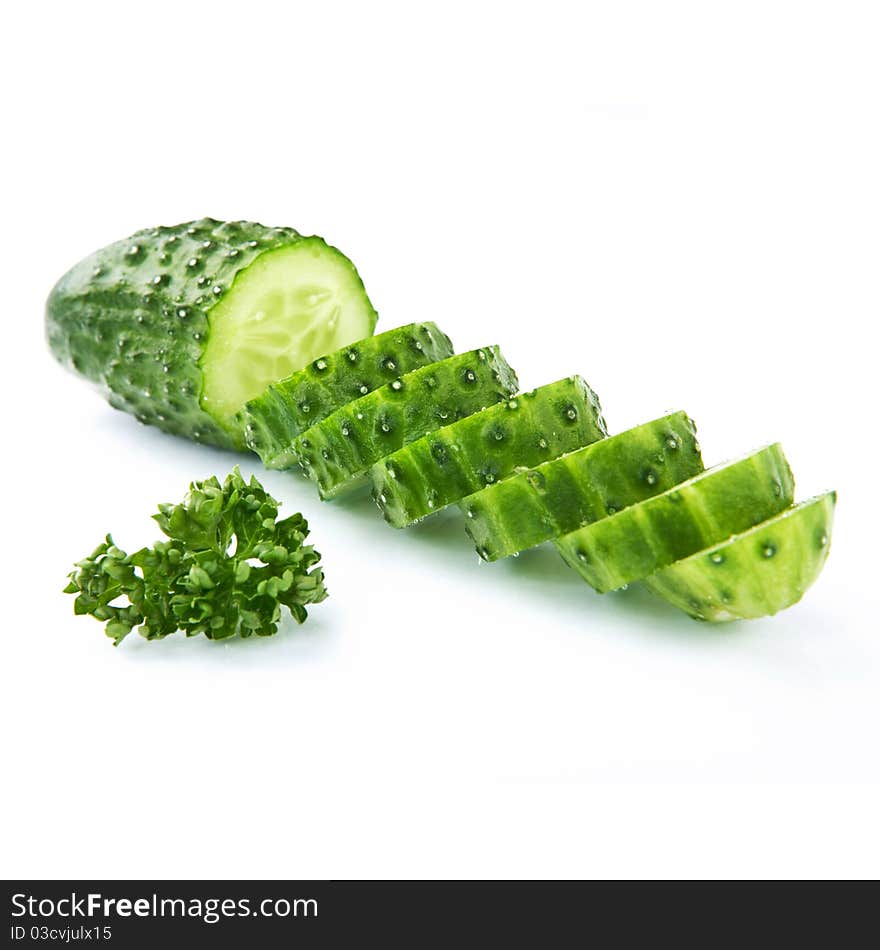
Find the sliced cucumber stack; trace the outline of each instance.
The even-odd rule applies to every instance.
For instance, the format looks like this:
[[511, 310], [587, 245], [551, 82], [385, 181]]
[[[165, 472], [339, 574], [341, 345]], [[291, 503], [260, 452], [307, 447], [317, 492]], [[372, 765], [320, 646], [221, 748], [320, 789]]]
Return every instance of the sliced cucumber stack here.
[[387, 522], [396, 527], [406, 526], [510, 475], [520, 466], [536, 465], [604, 437], [606, 429], [597, 397], [581, 377], [573, 376], [512, 398], [413, 442], [374, 465], [371, 471], [373, 494]]
[[644, 578], [679, 560], [746, 530], [789, 507], [793, 499], [793, 479], [780, 445], [773, 444], [741, 459], [713, 468], [673, 488], [555, 540], [563, 559], [599, 592], [606, 592]]
[[657, 594], [697, 619], [718, 622], [761, 617], [774, 614], [796, 603], [817, 578], [828, 556], [836, 493], [829, 492], [799, 504], [740, 534], [674, 563], [645, 580], [647, 586]]
[[293, 441], [293, 450], [307, 476], [315, 481], [322, 499], [329, 499], [357, 483], [374, 463], [432, 431], [510, 397], [517, 389], [517, 377], [496, 346], [492, 346], [451, 357], [413, 371], [351, 402], [308, 429]]
[[362, 340], [320, 357], [301, 370], [270, 386], [257, 398], [246, 403], [241, 413], [241, 422], [248, 447], [258, 454], [266, 468], [285, 469], [298, 464], [292, 443], [296, 437], [350, 401], [357, 399], [417, 368], [452, 356], [454, 352], [451, 341], [433, 322], [409, 324]]
[[461, 503], [466, 529], [481, 557], [490, 561], [508, 556], [557, 537], [662, 492], [702, 471], [703, 466], [693, 423], [684, 412], [678, 412], [601, 440], [528, 470], [519, 472], [468, 497]]
[[318, 237], [304, 237], [291, 228], [270, 228], [259, 224], [205, 219], [168, 227], [148, 228], [92, 254], [59, 280], [47, 301], [46, 322], [50, 348], [61, 362], [101, 386], [112, 405], [169, 432], [228, 447], [243, 447], [243, 435], [236, 414], [245, 402], [260, 395], [269, 384], [283, 378], [320, 356], [371, 334], [377, 317], [352, 262]]

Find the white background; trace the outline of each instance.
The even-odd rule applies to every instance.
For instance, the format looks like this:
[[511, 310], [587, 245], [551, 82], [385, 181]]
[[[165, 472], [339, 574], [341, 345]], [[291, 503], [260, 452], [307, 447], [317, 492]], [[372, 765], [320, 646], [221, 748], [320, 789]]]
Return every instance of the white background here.
[[[878, 875], [879, 702], [876, 409], [880, 171], [878, 21], [873, 3], [543, 3], [524, 4], [17, 3], [4, 12], [2, 70], [3, 464], [2, 871], [6, 876], [307, 876]], [[707, 465], [779, 438], [806, 496], [831, 486], [841, 494], [831, 560], [803, 603], [776, 618], [715, 629], [692, 622], [638, 588], [599, 598], [547, 549], [482, 567], [452, 514], [403, 533], [386, 528], [366, 498], [323, 506], [297, 477], [261, 473], [272, 492], [311, 521], [332, 594], [304, 626], [256, 643], [129, 639], [118, 649], [60, 593], [67, 570], [109, 530], [129, 551], [156, 538], [155, 503], [180, 500], [189, 480], [255, 463], [144, 429], [53, 363], [42, 341], [42, 304], [54, 280], [80, 257], [141, 227], [202, 216], [254, 219], [323, 235], [356, 261], [385, 329], [413, 320], [437, 320], [462, 350], [498, 341], [528, 388], [579, 371], [597, 389], [614, 432], [679, 407], [696, 418]]]

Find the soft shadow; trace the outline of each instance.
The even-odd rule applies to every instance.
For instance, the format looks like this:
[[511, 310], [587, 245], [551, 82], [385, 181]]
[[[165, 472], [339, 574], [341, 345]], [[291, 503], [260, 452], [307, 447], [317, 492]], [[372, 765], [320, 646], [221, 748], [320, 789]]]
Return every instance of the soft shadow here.
[[570, 568], [565, 563], [552, 544], [548, 543], [491, 565], [509, 583], [520, 589], [527, 587], [529, 596], [543, 596], [552, 601], [554, 610], [561, 610], [585, 620], [618, 617], [622, 620], [628, 617], [638, 620], [640, 629], [686, 639], [726, 638], [733, 634], [744, 634], [749, 626], [742, 622], [715, 624], [698, 622], [652, 593], [642, 583], [635, 583], [624, 589], [604, 594], [597, 593]]
[[749, 630], [749, 625], [742, 621], [723, 623], [712, 623], [697, 621], [653, 593], [643, 583], [635, 583], [626, 588], [605, 596], [613, 597], [627, 613], [641, 619], [644, 623], [659, 626], [665, 630], [701, 638], [726, 638], [731, 635], [742, 635]]
[[332, 502], [358, 518], [374, 521], [395, 534], [401, 544], [431, 548], [433, 557], [443, 557], [448, 567], [469, 572], [476, 568], [484, 570], [487, 581], [503, 584], [530, 597], [543, 597], [552, 603], [553, 611], [563, 611], [579, 620], [600, 622], [606, 618], [636, 619], [640, 628], [653, 634], [660, 633], [677, 638], [722, 640], [737, 634], [742, 636], [750, 627], [742, 622], [715, 624], [698, 622], [652, 593], [642, 583], [634, 583], [626, 589], [599, 595], [565, 563], [550, 542], [493, 563], [486, 563], [479, 559], [465, 530], [462, 515], [457, 506], [452, 505], [403, 530], [385, 526], [367, 488], [362, 488]]
[[360, 520], [370, 519], [382, 525], [382, 517], [378, 507], [371, 495], [369, 484], [360, 482], [338, 497], [324, 503], [342, 511]]
[[415, 524], [402, 529], [392, 527], [385, 522], [379, 509], [366, 486], [360, 486], [327, 503], [354, 517], [377, 525], [379, 530], [384, 530], [389, 537], [394, 538], [404, 544], [428, 545], [448, 551], [460, 550], [464, 556], [470, 560], [476, 558], [472, 543], [464, 531], [463, 520], [457, 508], [452, 506], [435, 513]]
[[448, 550], [461, 549], [464, 554], [470, 557], [477, 557], [472, 543], [465, 532], [462, 517], [457, 508], [452, 507], [443, 510], [404, 530], [412, 539], [415, 543], [428, 544], [434, 547], [438, 546]]
[[221, 668], [228, 665], [237, 669], [247, 669], [264, 666], [264, 660], [270, 653], [273, 664], [283, 659], [306, 665], [313, 661], [320, 662], [330, 653], [339, 648], [343, 640], [343, 632], [323, 615], [320, 604], [309, 608], [309, 615], [305, 624], [299, 625], [286, 610], [282, 614], [277, 634], [269, 637], [232, 637], [221, 640], [211, 640], [201, 635], [189, 638], [178, 631], [163, 640], [161, 649], [133, 632], [117, 649], [126, 656], [135, 658], [138, 663], [152, 663], [162, 668], [168, 665], [175, 667], [185, 658], [196, 657], [200, 664], [207, 662], [213, 667]]

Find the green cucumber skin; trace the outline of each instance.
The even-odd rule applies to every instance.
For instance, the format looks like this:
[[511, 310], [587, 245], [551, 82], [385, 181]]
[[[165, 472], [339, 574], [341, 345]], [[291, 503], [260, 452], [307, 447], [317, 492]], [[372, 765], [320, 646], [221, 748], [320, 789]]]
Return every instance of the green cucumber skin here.
[[664, 491], [702, 471], [703, 465], [693, 422], [684, 412], [678, 412], [604, 439], [492, 485], [465, 499], [460, 505], [465, 517], [465, 527], [482, 559], [492, 561], [515, 554], [569, 532]]
[[604, 593], [644, 578], [676, 561], [743, 531], [792, 505], [794, 486], [790, 469], [780, 446], [774, 444], [738, 461], [704, 473], [697, 478], [554, 540], [564, 560], [598, 591]]
[[304, 237], [291, 228], [272, 228], [250, 222], [221, 222], [210, 218], [170, 226], [142, 230], [87, 257], [61, 278], [51, 292], [46, 305], [46, 332], [51, 351], [62, 364], [99, 385], [113, 406], [167, 432], [229, 448], [242, 448], [243, 442], [219, 426], [201, 407], [202, 377], [198, 364], [208, 337], [208, 315], [238, 275], [263, 253], [304, 241], [325, 243], [318, 237]]
[[836, 494], [831, 492], [800, 504], [777, 517], [723, 543], [675, 563], [644, 581], [653, 592], [696, 619], [717, 623], [741, 619], [753, 619], [774, 614], [798, 602], [820, 574], [829, 553]]
[[513, 398], [439, 430], [402, 448], [370, 469], [374, 497], [388, 523], [395, 527], [404, 527], [511, 475], [518, 466], [532, 466], [603, 438], [607, 432], [597, 397], [581, 377], [567, 378]]
[[518, 385], [516, 376], [497, 347], [492, 346], [454, 356], [418, 369], [344, 406], [294, 439], [293, 450], [307, 476], [315, 481], [322, 499], [328, 499], [351, 487], [379, 460], [452, 420], [462, 419], [515, 393]]
[[262, 395], [246, 404], [240, 415], [246, 443], [269, 469], [287, 469], [299, 464], [293, 444], [296, 437], [346, 404], [418, 368], [451, 357], [454, 351], [451, 341], [433, 322], [406, 325], [360, 341], [317, 359], [302, 370], [270, 386]]

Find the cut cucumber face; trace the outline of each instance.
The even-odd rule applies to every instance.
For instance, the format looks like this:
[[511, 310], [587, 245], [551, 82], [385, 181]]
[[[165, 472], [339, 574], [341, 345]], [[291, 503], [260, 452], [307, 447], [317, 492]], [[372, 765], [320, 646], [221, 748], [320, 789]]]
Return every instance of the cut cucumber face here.
[[433, 322], [403, 326], [363, 340], [316, 359], [303, 369], [270, 386], [259, 396], [245, 405], [240, 420], [248, 447], [258, 454], [265, 466], [271, 469], [286, 469], [298, 464], [292, 443], [297, 436], [341, 407], [418, 368], [453, 356], [452, 342]]
[[491, 561], [508, 556], [557, 537], [662, 492], [702, 471], [703, 467], [693, 423], [684, 412], [678, 412], [604, 439], [523, 472], [518, 473], [467, 498], [461, 503], [466, 529], [482, 559]]
[[743, 458], [711, 469], [669, 490], [555, 540], [563, 559], [600, 593], [612, 590], [648, 576], [676, 561], [723, 541], [730, 536], [744, 531], [789, 507], [793, 499], [793, 479], [780, 445], [774, 444]]
[[374, 497], [387, 522], [396, 527], [408, 525], [511, 475], [518, 466], [535, 465], [605, 437], [606, 429], [597, 397], [581, 377], [574, 376], [520, 395], [439, 430], [404, 447], [373, 467], [370, 472]]
[[307, 430], [293, 441], [293, 451], [307, 476], [316, 482], [321, 498], [328, 499], [355, 485], [374, 463], [427, 433], [507, 398], [517, 390], [517, 376], [494, 345], [455, 356], [418, 369], [346, 405]]
[[799, 504], [741, 534], [677, 562], [645, 580], [652, 591], [698, 620], [717, 622], [755, 618], [774, 614], [796, 603], [817, 578], [828, 556], [836, 494], [829, 492]]
[[250, 222], [223, 222], [205, 219], [168, 227], [148, 228], [92, 254], [61, 278], [47, 300], [46, 327], [50, 349], [62, 363], [101, 386], [113, 406], [135, 415], [140, 421], [189, 438], [235, 448], [243, 447], [242, 431], [233, 417], [245, 400], [257, 395], [268, 385], [324, 353], [371, 334], [377, 317], [351, 261], [316, 237], [304, 238], [291, 228], [270, 228]]
[[208, 335], [200, 362], [204, 381], [201, 399], [204, 410], [227, 428], [236, 429], [232, 419], [245, 402], [260, 395], [269, 384], [288, 376], [322, 355], [372, 334], [377, 315], [364, 305], [364, 291], [360, 279], [349, 260], [315, 236], [261, 255], [247, 269], [237, 275], [231, 288], [208, 313]]

